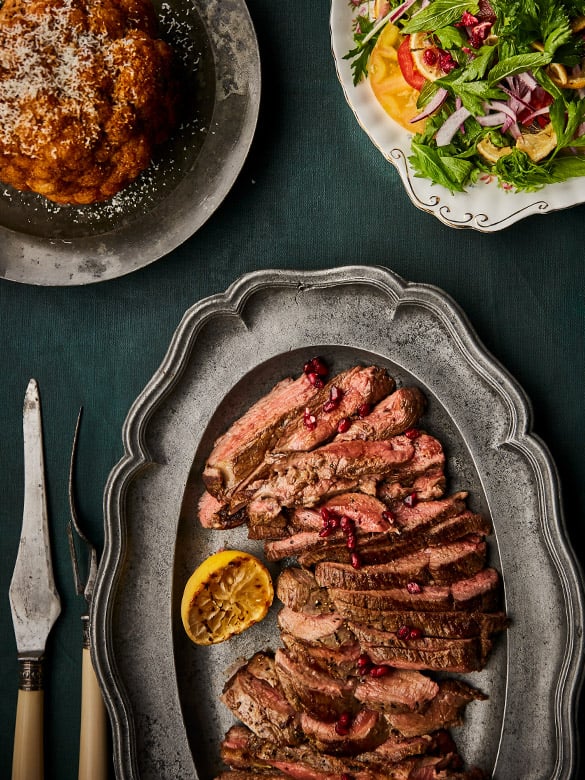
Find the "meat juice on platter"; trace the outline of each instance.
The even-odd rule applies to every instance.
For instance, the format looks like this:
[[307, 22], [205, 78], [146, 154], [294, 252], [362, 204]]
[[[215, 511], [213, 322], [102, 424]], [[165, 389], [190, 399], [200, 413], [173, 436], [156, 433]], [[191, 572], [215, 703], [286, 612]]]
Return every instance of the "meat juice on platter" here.
[[300, 377], [283, 379], [216, 440], [202, 472], [206, 489], [199, 502], [199, 521], [204, 528], [221, 530], [246, 525], [249, 539], [262, 541], [267, 562], [284, 562], [275, 587], [282, 606], [278, 616], [280, 648], [256, 652], [235, 670], [223, 689], [222, 702], [237, 719], [218, 748], [227, 769], [217, 776], [223, 780], [244, 780], [249, 777], [426, 780], [478, 780], [486, 776], [480, 767], [468, 767], [449, 730], [463, 721], [467, 704], [487, 699], [484, 692], [459, 676], [484, 669], [494, 642], [510, 622], [502, 608], [499, 571], [489, 565], [486, 538], [492, 532], [490, 519], [467, 508], [467, 491], [447, 492], [446, 458], [441, 442], [419, 424], [426, 407], [425, 395], [415, 386], [399, 386], [383, 367], [357, 365], [330, 378], [326, 361], [317, 356], [306, 363]]

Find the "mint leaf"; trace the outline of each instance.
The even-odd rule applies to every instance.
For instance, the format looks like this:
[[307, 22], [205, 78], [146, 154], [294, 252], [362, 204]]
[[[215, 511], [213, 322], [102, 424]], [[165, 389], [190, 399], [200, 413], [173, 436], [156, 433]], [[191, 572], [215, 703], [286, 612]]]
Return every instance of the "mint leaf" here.
[[405, 33], [424, 32], [433, 31], [447, 26], [460, 21], [462, 15], [466, 10], [473, 14], [479, 13], [479, 3], [466, 0], [436, 0], [415, 15], [403, 27]]
[[494, 85], [506, 77], [516, 75], [523, 72], [530, 71], [537, 68], [546, 66], [552, 62], [552, 54], [548, 52], [532, 52], [534, 53], [519, 54], [500, 61], [491, 69], [488, 79], [490, 84]]

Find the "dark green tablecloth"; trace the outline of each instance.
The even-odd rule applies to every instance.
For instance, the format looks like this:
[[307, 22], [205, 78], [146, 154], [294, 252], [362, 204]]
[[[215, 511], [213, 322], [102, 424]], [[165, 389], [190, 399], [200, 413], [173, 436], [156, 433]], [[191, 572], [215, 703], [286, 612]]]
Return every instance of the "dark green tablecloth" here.
[[534, 430], [547, 442], [561, 474], [567, 531], [581, 561], [585, 558], [584, 382], [585, 378], [585, 251], [583, 245], [584, 206], [544, 216], [531, 217], [502, 232], [490, 235], [451, 229], [413, 207], [392, 167], [386, 163], [357, 123], [338, 84], [330, 50], [327, 2], [248, 0], [259, 41], [263, 72], [263, 95], [257, 133], [246, 164], [230, 194], [204, 227], [171, 255], [129, 276], [85, 287], [47, 288], [0, 282], [1, 379], [0, 384], [0, 426], [2, 445], [0, 504], [0, 778], [9, 777], [17, 684], [16, 652], [7, 593], [21, 529], [23, 490], [21, 415], [23, 395], [31, 375], [39, 381], [43, 403], [54, 569], [63, 612], [49, 639], [46, 710], [46, 776], [65, 780], [76, 777], [79, 711], [81, 601], [75, 596], [66, 539], [68, 458], [78, 407], [85, 407], [79, 454], [80, 512], [90, 537], [102, 544], [102, 494], [107, 475], [122, 453], [121, 428], [129, 407], [159, 365], [183, 312], [198, 299], [223, 290], [242, 273], [263, 268], [319, 269], [354, 263], [385, 265], [408, 280], [430, 283], [443, 288], [462, 306], [486, 347], [521, 383], [534, 404]]

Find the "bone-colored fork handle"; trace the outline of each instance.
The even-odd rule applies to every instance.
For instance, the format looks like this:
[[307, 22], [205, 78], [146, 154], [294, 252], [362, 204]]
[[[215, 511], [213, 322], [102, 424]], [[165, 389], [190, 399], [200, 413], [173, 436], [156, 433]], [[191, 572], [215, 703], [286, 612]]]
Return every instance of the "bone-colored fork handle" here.
[[12, 771], [12, 780], [43, 780], [44, 774], [44, 755], [43, 732], [44, 698], [44, 690], [27, 690], [20, 688], [18, 692]]
[[108, 741], [107, 718], [106, 710], [91, 659], [89, 648], [84, 646], [82, 660], [82, 690], [81, 715], [79, 765], [78, 780], [107, 780], [108, 774]]

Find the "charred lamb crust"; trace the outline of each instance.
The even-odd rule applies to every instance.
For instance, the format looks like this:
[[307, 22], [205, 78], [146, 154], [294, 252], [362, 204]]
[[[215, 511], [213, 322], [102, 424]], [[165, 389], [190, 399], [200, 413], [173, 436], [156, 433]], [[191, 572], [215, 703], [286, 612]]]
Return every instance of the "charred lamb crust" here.
[[395, 559], [387, 563], [366, 565], [357, 570], [349, 564], [331, 561], [326, 561], [316, 565], [315, 578], [322, 587], [365, 590], [381, 589], [415, 582], [421, 585], [430, 583], [437, 584], [447, 584], [474, 574], [485, 566], [487, 551], [486, 543], [478, 535], [472, 535], [443, 546], [429, 547]]
[[[393, 380], [384, 369], [373, 366], [363, 367], [357, 366], [334, 377], [306, 405], [309, 414], [315, 416], [315, 427], [309, 429], [305, 424], [302, 416], [289, 423], [272, 448], [275, 452], [309, 451], [336, 435], [339, 420], [354, 416], [363, 404], [376, 404], [393, 391], [395, 385]], [[341, 399], [336, 408], [328, 412], [322, 409], [334, 387], [341, 392]]]
[[348, 431], [340, 434], [336, 438], [340, 440], [354, 439], [358, 438], [373, 440], [387, 439], [393, 436], [398, 435], [415, 426], [426, 409], [426, 400], [422, 392], [417, 387], [411, 386], [398, 389], [375, 406], [371, 413], [364, 418], [353, 421]]
[[295, 611], [311, 614], [321, 614], [325, 611], [335, 611], [330, 603], [327, 588], [320, 586], [311, 572], [299, 567], [292, 566], [283, 570], [278, 577], [276, 588], [276, 595], [285, 606]]
[[239, 720], [251, 729], [257, 736], [289, 744], [297, 744], [302, 741], [302, 733], [299, 726], [297, 713], [287, 700], [278, 680], [273, 659], [265, 654], [257, 654], [243, 667], [237, 670], [224, 687], [221, 700]]

